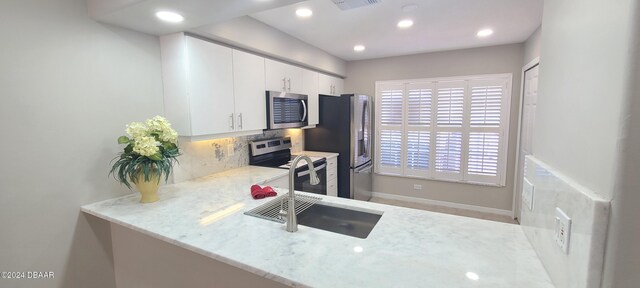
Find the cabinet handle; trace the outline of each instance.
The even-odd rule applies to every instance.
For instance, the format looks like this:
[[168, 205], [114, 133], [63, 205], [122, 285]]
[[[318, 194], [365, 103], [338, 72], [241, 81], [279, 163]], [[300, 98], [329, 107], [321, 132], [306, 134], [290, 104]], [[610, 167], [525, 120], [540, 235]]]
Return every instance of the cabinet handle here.
[[287, 90], [286, 87], [286, 78], [282, 78], [283, 84], [283, 89], [281, 90], [286, 91]]
[[230, 127], [233, 131], [234, 127], [234, 120], [233, 113], [232, 113], [229, 118], [230, 120]]
[[241, 112], [238, 116], [238, 129], [241, 130], [243, 129], [243, 121], [242, 114]]
[[288, 82], [288, 87], [289, 85], [288, 90], [289, 91], [291, 91], [291, 80], [289, 77], [287, 80]]

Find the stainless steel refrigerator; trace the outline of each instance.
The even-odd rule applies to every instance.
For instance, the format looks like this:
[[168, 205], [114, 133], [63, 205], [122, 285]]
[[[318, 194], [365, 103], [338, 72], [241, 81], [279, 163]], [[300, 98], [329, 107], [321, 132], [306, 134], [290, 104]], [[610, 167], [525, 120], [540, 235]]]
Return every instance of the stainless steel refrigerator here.
[[368, 201], [371, 197], [372, 191], [372, 136], [373, 138], [371, 119], [373, 102], [371, 96], [355, 94], [344, 94], [339, 97], [320, 95], [319, 104], [319, 123], [315, 128], [305, 130], [305, 150], [322, 151], [339, 153], [338, 162], [338, 197]]

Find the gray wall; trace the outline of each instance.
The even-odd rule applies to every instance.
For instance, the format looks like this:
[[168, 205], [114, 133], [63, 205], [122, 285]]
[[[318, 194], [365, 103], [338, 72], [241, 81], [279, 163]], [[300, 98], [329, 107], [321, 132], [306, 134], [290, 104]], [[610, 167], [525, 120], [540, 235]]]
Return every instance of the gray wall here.
[[536, 129], [533, 141], [534, 156], [593, 192], [606, 199], [611, 199], [613, 190], [621, 115], [625, 94], [630, 56], [629, 39], [632, 26], [631, 4], [635, 0], [606, 1], [594, 0], [545, 1], [543, 21], [544, 32], [541, 37], [541, 59], [537, 108], [535, 125]]
[[[509, 144], [506, 187], [493, 187], [437, 181], [412, 179], [399, 177], [374, 175], [374, 191], [378, 192], [472, 205], [511, 211], [512, 207], [513, 187], [514, 183], [513, 174], [509, 171], [514, 171], [517, 133], [520, 81], [524, 49], [522, 44], [511, 44], [498, 46], [401, 56], [369, 60], [351, 61], [347, 62], [347, 77], [345, 81], [346, 91], [375, 95], [375, 82], [381, 80], [391, 80], [500, 73], [513, 73]], [[413, 190], [413, 184], [423, 184], [423, 190]]]
[[542, 26], [539, 26], [532, 34], [527, 40], [524, 44], [524, 64], [526, 65], [534, 59], [540, 56], [541, 44], [541, 40]]
[[116, 142], [126, 123], [163, 113], [159, 40], [155, 37], [99, 24], [89, 19], [84, 0], [6, 0], [0, 2], [0, 37], [3, 43], [0, 58], [0, 92], [3, 102], [0, 106], [0, 130], [3, 134], [0, 148], [3, 164], [0, 169], [0, 271], [51, 271], [55, 273], [55, 280], [0, 280], [1, 287], [115, 287], [111, 252], [110, 231], [107, 223], [84, 215], [78, 210], [81, 205], [121, 195], [130, 192], [108, 177], [110, 161], [122, 148]]
[[617, 167], [618, 171], [611, 204], [611, 211], [606, 253], [603, 287], [636, 287], [640, 281], [640, 249], [638, 249], [638, 239], [640, 239], [640, 210], [637, 206], [640, 201], [640, 180], [638, 176], [640, 169], [640, 121], [640, 3], [636, 2], [635, 7], [635, 15], [631, 18], [635, 20], [635, 35], [630, 45], [632, 58], [630, 62], [633, 66], [629, 68], [629, 80], [625, 107], [622, 114], [623, 118], [620, 151]]
[[534, 156], [570, 178], [578, 185], [605, 199], [611, 199], [611, 210], [605, 255], [603, 287], [636, 287], [640, 279], [640, 252], [637, 241], [640, 237], [640, 213], [636, 206], [640, 201], [638, 173], [640, 160], [640, 133], [638, 123], [640, 115], [639, 88], [640, 78], [638, 74], [640, 29], [638, 0], [609, 1], [587, 0], [565, 0], [561, 1], [545, 1], [543, 23], [544, 31], [541, 36], [541, 59], [538, 97], [534, 141]]
[[191, 31], [204, 37], [223, 42], [277, 59], [338, 76], [344, 76], [346, 67], [345, 61], [322, 50], [248, 16], [244, 16], [224, 22], [200, 27]]

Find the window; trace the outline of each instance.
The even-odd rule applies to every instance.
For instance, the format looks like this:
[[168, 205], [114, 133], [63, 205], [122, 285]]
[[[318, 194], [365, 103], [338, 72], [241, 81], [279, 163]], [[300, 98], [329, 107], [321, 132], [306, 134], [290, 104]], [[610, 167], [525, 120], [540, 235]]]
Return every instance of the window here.
[[376, 141], [378, 145], [376, 163], [377, 172], [382, 174], [450, 181], [505, 186], [505, 174], [508, 124], [512, 74], [494, 75], [458, 77], [453, 78], [387, 81], [376, 82]]

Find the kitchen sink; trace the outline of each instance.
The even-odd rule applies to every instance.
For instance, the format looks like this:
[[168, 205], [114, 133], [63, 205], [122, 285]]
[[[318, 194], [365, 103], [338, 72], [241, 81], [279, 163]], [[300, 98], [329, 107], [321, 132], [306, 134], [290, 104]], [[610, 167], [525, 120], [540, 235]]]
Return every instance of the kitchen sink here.
[[382, 211], [378, 214], [355, 210], [321, 204], [317, 203], [298, 214], [298, 224], [345, 235], [359, 238], [366, 239], [377, 223], [382, 215]]

